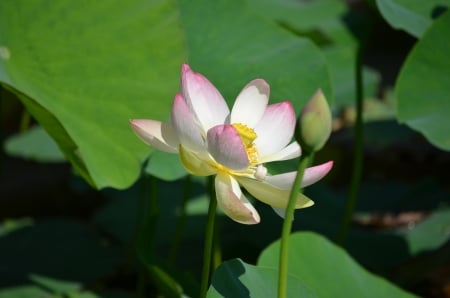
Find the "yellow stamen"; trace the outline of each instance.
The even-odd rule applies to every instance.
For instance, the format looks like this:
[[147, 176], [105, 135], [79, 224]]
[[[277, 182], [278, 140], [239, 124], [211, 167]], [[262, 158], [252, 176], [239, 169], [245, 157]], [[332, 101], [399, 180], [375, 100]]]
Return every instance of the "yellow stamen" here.
[[257, 135], [254, 130], [250, 128], [244, 124], [240, 123], [234, 123], [236, 124], [232, 124], [232, 125], [238, 132], [243, 142], [246, 146], [249, 145], [256, 139]]
[[249, 159], [250, 165], [256, 165], [258, 161], [258, 154], [257, 149], [254, 143], [253, 142], [257, 137], [257, 135], [255, 131], [251, 128], [250, 129], [247, 125], [240, 123], [235, 123], [231, 125], [237, 130], [244, 145]]

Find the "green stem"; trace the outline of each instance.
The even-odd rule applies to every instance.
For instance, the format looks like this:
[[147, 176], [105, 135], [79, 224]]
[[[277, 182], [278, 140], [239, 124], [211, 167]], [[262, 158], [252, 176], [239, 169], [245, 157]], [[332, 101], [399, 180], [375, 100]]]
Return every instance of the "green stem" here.
[[285, 216], [282, 228], [280, 248], [279, 261], [278, 295], [278, 298], [283, 298], [287, 297], [287, 288], [288, 266], [288, 243], [289, 236], [291, 232], [293, 219], [294, 219], [294, 212], [298, 193], [301, 191], [301, 182], [303, 179], [304, 172], [309, 163], [310, 157], [310, 153], [306, 153], [301, 156], [296, 177], [290, 193], [288, 205], [285, 212]]
[[207, 290], [209, 285], [211, 264], [211, 259], [213, 247], [214, 239], [215, 222], [217, 203], [214, 188], [214, 181], [212, 177], [209, 177], [208, 182], [209, 192], [210, 198], [205, 236], [204, 246], [203, 263], [201, 284], [200, 291], [200, 297], [202, 298], [206, 297]]
[[184, 182], [183, 194], [182, 199], [180, 211], [176, 225], [174, 238], [172, 247], [171, 248], [168, 259], [170, 264], [174, 264], [178, 255], [179, 250], [186, 223], [187, 216], [186, 213], [186, 208], [187, 202], [191, 195], [192, 183], [191, 175], [187, 175]]
[[222, 263], [222, 252], [220, 242], [220, 223], [219, 219], [221, 218], [216, 217], [215, 227], [213, 243], [212, 267], [213, 271], [214, 270]]
[[356, 118], [354, 132], [354, 139], [353, 170], [351, 180], [349, 193], [337, 241], [343, 247], [347, 238], [352, 216], [356, 206], [361, 181], [363, 162], [363, 144], [364, 138], [363, 131], [363, 82], [362, 63], [365, 45], [363, 40], [358, 50], [356, 62], [356, 72], [355, 76], [356, 84]]
[[27, 131], [30, 125], [31, 120], [31, 116], [29, 112], [24, 108], [23, 112], [22, 113], [19, 130], [20, 133]]
[[[2, 117], [4, 114], [3, 108], [2, 110], [5, 95], [4, 94], [5, 90], [4, 92], [3, 86], [4, 85], [0, 84], [0, 136], [2, 136], [4, 135], [3, 128], [3, 121]], [[0, 174], [3, 174], [3, 155], [4, 149], [3, 142], [3, 137], [0, 137]]]
[[[158, 186], [157, 179], [151, 176], [147, 176], [144, 180], [139, 192], [136, 229], [135, 232], [135, 251], [137, 252], [138, 256], [142, 258], [142, 250], [149, 251], [144, 253], [145, 257], [145, 260], [141, 260], [143, 263], [138, 270], [138, 276], [136, 288], [137, 297], [146, 297], [145, 289], [148, 278], [148, 264], [153, 263], [153, 251], [157, 220], [159, 214], [158, 197]], [[145, 198], [149, 192], [149, 197], [148, 202]]]

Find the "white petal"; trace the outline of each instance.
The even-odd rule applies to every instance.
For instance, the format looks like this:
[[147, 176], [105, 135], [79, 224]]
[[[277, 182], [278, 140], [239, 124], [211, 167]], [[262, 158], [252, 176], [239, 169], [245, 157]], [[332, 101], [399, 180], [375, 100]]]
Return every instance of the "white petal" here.
[[204, 129], [205, 134], [209, 128], [219, 124], [224, 124], [229, 114], [229, 109], [225, 101], [219, 91], [201, 74], [193, 72], [187, 64], [182, 65], [182, 94], [187, 104], [198, 120]]
[[[334, 161], [332, 161], [316, 166], [307, 168], [304, 173], [301, 185], [301, 187], [305, 187], [315, 183], [321, 179], [331, 170]], [[282, 189], [290, 190], [297, 174], [296, 170], [292, 172], [290, 172], [277, 175], [270, 176], [266, 176], [265, 180], [266, 182], [275, 186]]]
[[186, 149], [180, 144], [179, 149], [180, 158], [185, 169], [191, 174], [198, 176], [208, 176], [212, 175], [216, 173], [216, 169], [211, 166], [212, 162], [207, 156], [200, 156], [193, 152], [187, 149]]
[[258, 149], [260, 156], [265, 156], [273, 154], [284, 148], [290, 141], [294, 132], [296, 120], [294, 111], [291, 103], [287, 101], [275, 104], [269, 105], [261, 119], [254, 129], [258, 137], [256, 138], [255, 143]]
[[215, 179], [215, 188], [218, 206], [228, 216], [235, 221], [244, 224], [256, 224], [260, 222], [260, 218], [258, 213], [255, 209], [242, 193], [237, 181], [232, 177], [226, 174], [219, 173]]
[[248, 156], [239, 134], [232, 125], [219, 125], [210, 129], [207, 134], [207, 140], [208, 150], [217, 162], [230, 169], [237, 170], [242, 170], [247, 168], [249, 164]]
[[237, 98], [232, 109], [230, 119], [230, 123], [242, 123], [246, 125], [251, 128], [255, 127], [258, 122], [259, 122], [265, 111], [269, 100], [269, 96], [270, 90], [269, 86], [264, 80], [260, 79], [256, 79], [247, 84], [240, 93]]
[[260, 164], [261, 163], [265, 163], [273, 161], [276, 161], [287, 160], [295, 158], [301, 155], [301, 148], [297, 142], [294, 142], [292, 143], [281, 150], [273, 154], [262, 156], [258, 159]]
[[[257, 199], [273, 207], [280, 208], [286, 208], [288, 203], [290, 193], [290, 189], [280, 189], [275, 186], [265, 182], [245, 177], [238, 177], [238, 182], [251, 194]], [[297, 209], [311, 206], [315, 203], [307, 197], [301, 193], [298, 193], [297, 200], [295, 208]]]
[[153, 147], [159, 150], [171, 153], [177, 153], [179, 141], [176, 133], [173, 128], [170, 124], [164, 123], [159, 121], [142, 119], [138, 119], [134, 120], [130, 120], [130, 125], [133, 130], [144, 142]]
[[174, 99], [171, 116], [173, 126], [177, 134], [182, 145], [186, 148], [193, 151], [198, 152], [202, 152], [206, 150], [205, 140], [202, 137], [201, 131], [197, 123], [196, 119], [188, 107], [186, 103], [180, 94], [177, 94]]

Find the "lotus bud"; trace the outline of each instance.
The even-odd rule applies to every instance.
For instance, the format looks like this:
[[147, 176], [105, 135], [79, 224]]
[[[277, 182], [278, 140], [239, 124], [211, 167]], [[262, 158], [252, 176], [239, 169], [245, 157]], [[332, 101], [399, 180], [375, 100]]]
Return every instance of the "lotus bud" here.
[[324, 145], [330, 136], [332, 128], [332, 115], [327, 101], [321, 89], [318, 89], [314, 95], [312, 96], [303, 109], [298, 118], [295, 135], [296, 139], [299, 143], [304, 151], [313, 152], [320, 150]]

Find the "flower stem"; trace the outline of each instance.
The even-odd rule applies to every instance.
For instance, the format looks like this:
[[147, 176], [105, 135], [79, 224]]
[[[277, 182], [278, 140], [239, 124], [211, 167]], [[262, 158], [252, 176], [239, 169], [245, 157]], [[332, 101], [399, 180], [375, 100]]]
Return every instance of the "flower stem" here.
[[31, 116], [29, 112], [24, 108], [24, 109], [22, 112], [22, 114], [20, 124], [19, 132], [22, 133], [28, 130], [28, 129], [30, 125], [31, 120]]
[[282, 228], [279, 259], [279, 267], [278, 290], [278, 298], [283, 298], [287, 297], [287, 288], [288, 266], [288, 244], [289, 236], [291, 232], [297, 195], [301, 190], [301, 182], [303, 178], [304, 172], [309, 163], [310, 157], [310, 153], [306, 153], [301, 156], [296, 177], [290, 193], [288, 205], [286, 209], [285, 216]]
[[211, 265], [212, 263], [212, 270], [215, 270], [222, 262], [222, 252], [220, 242], [220, 232], [219, 234], [220, 226], [220, 218], [216, 216], [215, 223], [215, 227], [213, 243], [213, 251]]
[[354, 139], [353, 170], [351, 180], [349, 193], [345, 209], [343, 218], [337, 240], [337, 243], [343, 247], [347, 238], [352, 216], [356, 206], [360, 185], [362, 173], [363, 153], [363, 142], [364, 138], [363, 121], [363, 80], [362, 63], [365, 45], [366, 41], [362, 41], [358, 49], [356, 63], [355, 82], [356, 80], [356, 116], [354, 132]]
[[191, 175], [187, 175], [184, 181], [183, 193], [180, 211], [176, 225], [175, 234], [172, 247], [171, 248], [168, 259], [170, 264], [174, 264], [176, 260], [179, 250], [181, 241], [186, 223], [187, 216], [186, 215], [186, 205], [188, 200], [191, 195], [192, 182]]
[[208, 187], [210, 199], [208, 211], [207, 223], [206, 227], [204, 245], [203, 262], [201, 283], [200, 292], [200, 297], [202, 298], [206, 297], [207, 292], [210, 278], [211, 260], [214, 240], [215, 222], [217, 203], [214, 188], [214, 181], [213, 177], [208, 177]]

